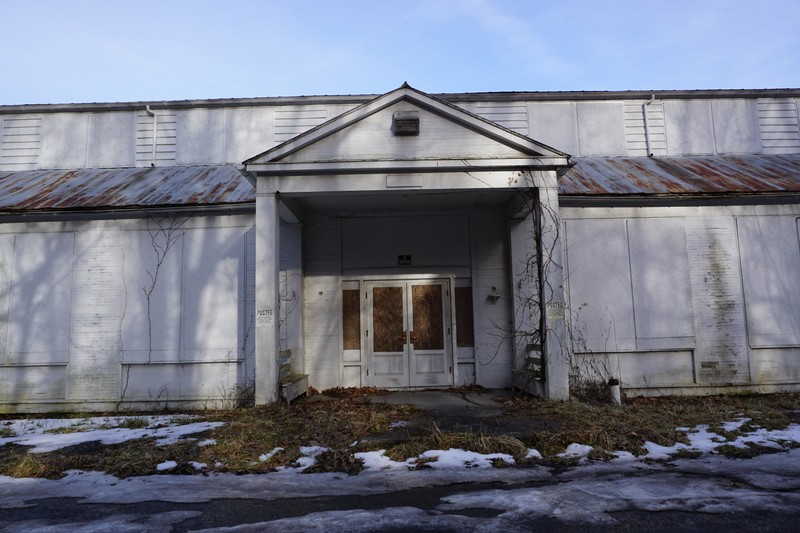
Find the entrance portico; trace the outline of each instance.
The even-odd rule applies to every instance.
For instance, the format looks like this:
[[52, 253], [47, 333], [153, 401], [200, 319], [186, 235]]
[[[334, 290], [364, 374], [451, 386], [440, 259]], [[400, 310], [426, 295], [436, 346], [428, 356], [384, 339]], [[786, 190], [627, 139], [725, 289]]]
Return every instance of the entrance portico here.
[[535, 360], [543, 367], [532, 388], [549, 398], [568, 398], [567, 361], [560, 351], [565, 342], [557, 189], [558, 171], [569, 164], [567, 155], [405, 85], [245, 162], [245, 170], [256, 185], [256, 402], [262, 405], [279, 399], [279, 358], [290, 359], [296, 373], [309, 374], [313, 387], [371, 385], [387, 388], [445, 387], [472, 382], [488, 386], [509, 386], [512, 372]]

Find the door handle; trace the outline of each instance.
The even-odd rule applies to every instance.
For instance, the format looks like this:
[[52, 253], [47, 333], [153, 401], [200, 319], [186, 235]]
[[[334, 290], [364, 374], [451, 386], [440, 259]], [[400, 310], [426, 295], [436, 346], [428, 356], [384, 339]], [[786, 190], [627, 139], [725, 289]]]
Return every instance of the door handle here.
[[410, 341], [412, 344], [416, 344], [418, 340], [413, 331], [411, 332], [410, 333]]
[[407, 332], [404, 331], [402, 335], [397, 339], [399, 340], [404, 344], [408, 343], [407, 342]]

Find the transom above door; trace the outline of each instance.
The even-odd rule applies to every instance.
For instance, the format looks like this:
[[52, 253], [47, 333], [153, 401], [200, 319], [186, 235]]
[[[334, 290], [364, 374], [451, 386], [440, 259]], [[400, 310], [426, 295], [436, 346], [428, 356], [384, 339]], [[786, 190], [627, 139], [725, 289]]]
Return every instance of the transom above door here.
[[366, 334], [369, 356], [368, 381], [370, 385], [385, 388], [434, 387], [449, 386], [453, 384], [453, 369], [450, 297], [450, 283], [446, 280], [367, 281], [367, 325]]

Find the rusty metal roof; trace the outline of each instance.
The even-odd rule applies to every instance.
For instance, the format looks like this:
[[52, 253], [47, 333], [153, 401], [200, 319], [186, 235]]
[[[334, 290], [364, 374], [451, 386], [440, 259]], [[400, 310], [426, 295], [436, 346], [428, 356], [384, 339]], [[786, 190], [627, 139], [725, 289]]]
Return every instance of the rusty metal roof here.
[[559, 191], [562, 196], [672, 195], [788, 193], [800, 192], [800, 154], [776, 155], [759, 155], [668, 157], [588, 157], [574, 158], [575, 164], [562, 178]]
[[5, 171], [0, 171], [0, 211], [13, 212], [30, 211], [171, 206], [236, 204], [254, 201], [254, 188], [235, 166], [229, 165], [205, 166], [183, 166], [104, 169]]

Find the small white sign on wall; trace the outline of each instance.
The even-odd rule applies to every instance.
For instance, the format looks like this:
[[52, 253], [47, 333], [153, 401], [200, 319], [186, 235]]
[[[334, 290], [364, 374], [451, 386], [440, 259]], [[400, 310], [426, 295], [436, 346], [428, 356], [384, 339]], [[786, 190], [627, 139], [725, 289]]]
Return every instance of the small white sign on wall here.
[[565, 320], [565, 307], [563, 302], [546, 302], [546, 318], [549, 320]]
[[269, 308], [261, 308], [256, 310], [256, 327], [264, 327], [272, 325], [274, 321], [274, 314], [273, 309]]

